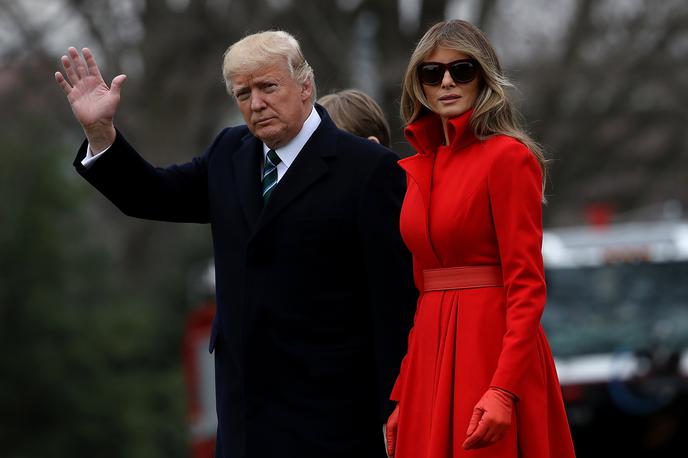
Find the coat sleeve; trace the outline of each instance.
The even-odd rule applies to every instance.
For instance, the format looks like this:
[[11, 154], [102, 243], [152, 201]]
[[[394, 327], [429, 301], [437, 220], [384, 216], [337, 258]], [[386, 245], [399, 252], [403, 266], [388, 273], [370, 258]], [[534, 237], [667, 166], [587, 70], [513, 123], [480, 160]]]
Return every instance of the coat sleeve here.
[[530, 361], [537, 356], [536, 336], [540, 326], [540, 319], [546, 302], [546, 288], [541, 250], [542, 236], [542, 171], [535, 157], [523, 144], [509, 138], [507, 142], [496, 154], [488, 173], [488, 185], [491, 209], [495, 227], [501, 261], [506, 299], [506, 331], [503, 339], [502, 350], [490, 385], [509, 391], [519, 397], [524, 392], [522, 387], [528, 377], [525, 372], [531, 367]]
[[163, 168], [154, 167], [141, 157], [118, 130], [114, 144], [92, 166], [85, 168], [81, 163], [86, 151], [87, 145], [86, 140], [81, 146], [74, 163], [77, 172], [81, 175], [126, 215], [140, 218], [164, 221], [205, 223], [209, 222], [209, 210], [207, 186], [207, 169], [209, 157], [222, 135], [221, 133], [204, 154], [187, 163]]
[[373, 333], [380, 414], [380, 421], [385, 423], [394, 406], [389, 399], [395, 379], [399, 371], [401, 360], [406, 351], [407, 336], [411, 325], [417, 296], [412, 276], [411, 256], [400, 237], [399, 216], [405, 189], [404, 173], [397, 163], [398, 158], [391, 152], [382, 156], [365, 182], [360, 198], [358, 228], [363, 245], [363, 265], [367, 280]]

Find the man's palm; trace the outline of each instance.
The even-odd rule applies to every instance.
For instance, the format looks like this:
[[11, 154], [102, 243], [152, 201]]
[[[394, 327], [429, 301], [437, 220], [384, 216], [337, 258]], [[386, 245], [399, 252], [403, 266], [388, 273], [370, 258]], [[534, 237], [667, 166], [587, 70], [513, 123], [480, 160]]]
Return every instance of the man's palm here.
[[66, 76], [59, 72], [55, 74], [56, 81], [66, 95], [75, 117], [82, 126], [90, 143], [106, 148], [114, 139], [114, 131], [113, 120], [119, 104], [121, 87], [126, 78], [123, 74], [114, 78], [110, 88], [104, 81], [93, 56], [88, 48], [83, 48], [83, 59], [78, 53], [76, 49], [72, 47], [68, 51], [68, 56], [63, 56], [61, 60]]
[[113, 95], [113, 92], [101, 78], [92, 75], [88, 75], [77, 82], [67, 96], [73, 112], [78, 121], [86, 128], [94, 125], [105, 120], [110, 121], [113, 119], [120, 99], [119, 93]]

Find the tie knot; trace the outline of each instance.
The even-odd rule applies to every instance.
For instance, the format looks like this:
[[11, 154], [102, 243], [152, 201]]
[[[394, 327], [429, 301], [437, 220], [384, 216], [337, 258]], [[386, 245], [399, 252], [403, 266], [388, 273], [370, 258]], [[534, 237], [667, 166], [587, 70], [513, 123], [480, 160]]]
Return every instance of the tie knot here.
[[267, 160], [273, 167], [278, 165], [281, 161], [281, 160], [277, 154], [273, 149], [270, 149], [267, 154]]

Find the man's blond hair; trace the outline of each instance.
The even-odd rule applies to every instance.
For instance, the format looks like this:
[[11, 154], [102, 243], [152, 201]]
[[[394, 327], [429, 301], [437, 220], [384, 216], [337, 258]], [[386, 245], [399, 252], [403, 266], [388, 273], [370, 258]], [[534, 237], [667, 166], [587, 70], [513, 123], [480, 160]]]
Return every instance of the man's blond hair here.
[[312, 88], [312, 101], [316, 100], [316, 89], [313, 70], [305, 59], [298, 42], [292, 35], [287, 32], [278, 30], [269, 30], [249, 35], [231, 45], [224, 54], [222, 70], [224, 79], [228, 92], [232, 94], [231, 78], [236, 75], [250, 73], [268, 65], [274, 64], [278, 62], [286, 64], [293, 79], [300, 84], [310, 81]]

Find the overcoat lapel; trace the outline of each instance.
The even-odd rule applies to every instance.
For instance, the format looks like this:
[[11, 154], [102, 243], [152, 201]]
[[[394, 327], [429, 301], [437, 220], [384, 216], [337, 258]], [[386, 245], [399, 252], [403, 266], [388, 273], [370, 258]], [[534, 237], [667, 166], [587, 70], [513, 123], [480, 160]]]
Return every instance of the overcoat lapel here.
[[442, 144], [444, 134], [439, 119], [432, 116], [425, 116], [405, 128], [404, 132], [408, 141], [418, 154], [410, 157], [399, 162], [400, 166], [405, 170], [409, 179], [409, 186], [417, 186], [421, 197], [423, 209], [423, 226], [428, 247], [438, 265], [442, 264], [432, 242], [430, 234], [430, 214], [432, 178], [437, 146]]
[[435, 155], [427, 154], [422, 155], [418, 154], [399, 161], [399, 165], [404, 169], [411, 180], [419, 189], [423, 202], [425, 212], [424, 215], [426, 222], [429, 216], [432, 174]]
[[238, 196], [246, 219], [250, 228], [253, 229], [259, 217], [262, 207], [262, 192], [260, 175], [261, 171], [262, 146], [262, 142], [252, 135], [248, 134], [244, 137], [242, 146], [238, 149], [234, 155], [234, 170]]
[[[410, 178], [409, 184], [415, 184], [419, 189], [423, 204], [426, 239], [439, 265], [443, 262], [434, 247], [430, 234], [430, 208], [433, 170], [437, 151], [445, 141], [445, 136], [440, 117], [433, 113], [426, 113], [405, 128], [404, 133], [411, 146], [417, 151], [416, 155], [399, 161], [400, 166], [404, 169]], [[447, 126], [450, 143], [449, 147], [452, 152], [456, 153], [469, 144], [477, 140], [469, 126], [472, 110], [465, 113], [448, 121]]]
[[430, 198], [432, 182], [432, 176], [437, 147], [443, 143], [444, 139], [444, 135], [441, 122], [437, 116], [430, 115], [426, 115], [417, 120], [405, 128], [404, 133], [411, 146], [416, 150], [417, 154], [408, 158], [399, 161], [400, 166], [404, 169], [413, 182], [418, 186], [424, 204], [426, 228], [428, 226], [428, 222], [430, 207]]
[[430, 236], [429, 225], [430, 200], [431, 196], [432, 176], [435, 154], [418, 154], [399, 161], [399, 165], [405, 170], [409, 179], [408, 186], [417, 186], [423, 203], [423, 225], [426, 239], [438, 265], [442, 265], [441, 260], [435, 249]]
[[335, 150], [335, 143], [336, 133], [331, 131], [337, 129], [322, 108], [316, 107], [321, 118], [321, 123], [273, 190], [268, 201], [260, 215], [254, 234], [258, 232], [272, 221], [295, 199], [327, 174], [329, 167], [325, 158], [336, 155]]

